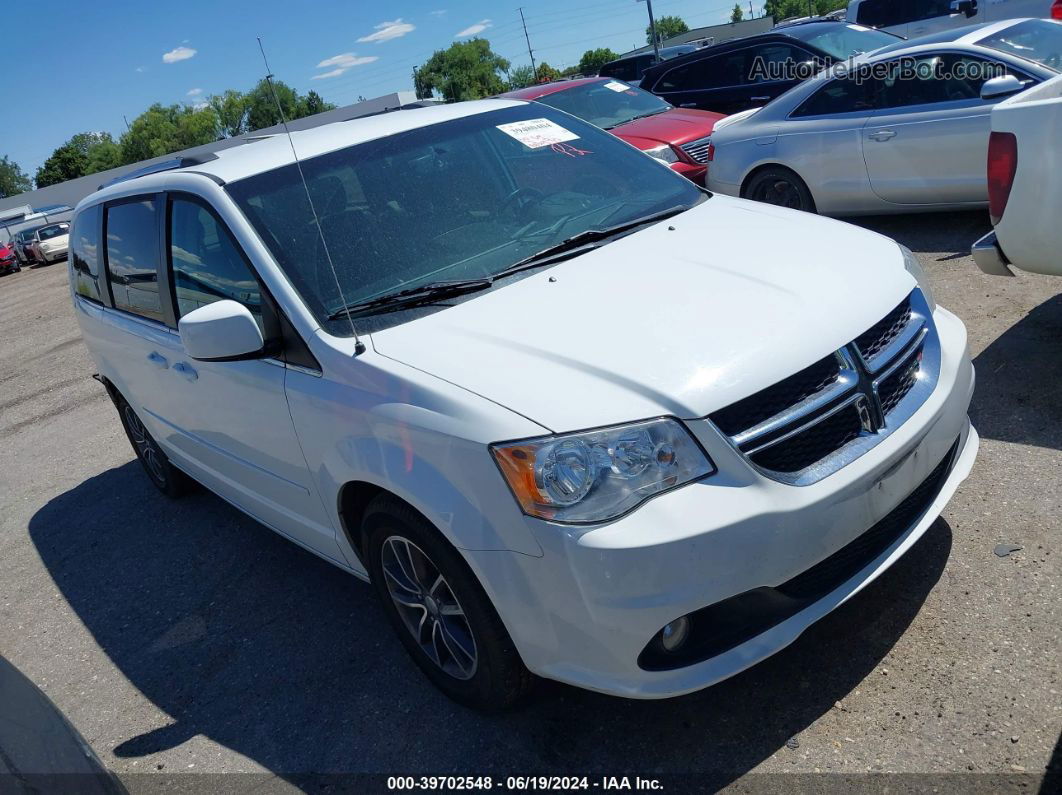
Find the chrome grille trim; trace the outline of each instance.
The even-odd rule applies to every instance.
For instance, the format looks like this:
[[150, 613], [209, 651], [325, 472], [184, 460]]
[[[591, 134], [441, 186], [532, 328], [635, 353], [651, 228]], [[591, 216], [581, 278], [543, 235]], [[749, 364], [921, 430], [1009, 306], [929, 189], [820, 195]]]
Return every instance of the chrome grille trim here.
[[[929, 306], [919, 289], [903, 300], [910, 308], [906, 326], [896, 334], [894, 322], [885, 333], [896, 335], [866, 362], [855, 340], [836, 352], [841, 374], [836, 382], [752, 427], [729, 435], [719, 431], [753, 468], [772, 479], [792, 485], [810, 485], [839, 470], [875, 446], [913, 415], [935, 388], [940, 366], [940, 347]], [[814, 433], [816, 426], [845, 410], [857, 411], [862, 429], [860, 434], [802, 470], [789, 472], [767, 469], [757, 464], [752, 457], [772, 448], [792, 442], [800, 435]], [[882, 387], [892, 376], [916, 365], [912, 384], [905, 381], [887, 396], [891, 411], [883, 410]], [[895, 314], [902, 304], [888, 314]]]
[[703, 138], [699, 139], [683, 144], [680, 148], [695, 161], [701, 164], [708, 164], [708, 152], [711, 141], [711, 136]]

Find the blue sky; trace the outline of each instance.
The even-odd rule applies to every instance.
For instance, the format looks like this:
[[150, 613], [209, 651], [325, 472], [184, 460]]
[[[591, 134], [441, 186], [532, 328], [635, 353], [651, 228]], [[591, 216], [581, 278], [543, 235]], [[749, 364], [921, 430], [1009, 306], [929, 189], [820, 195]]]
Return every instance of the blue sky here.
[[[35, 3], [11, 3], [3, 15], [9, 45], [0, 95], [0, 106], [7, 111], [0, 142], [0, 155], [9, 155], [31, 176], [56, 147], [79, 131], [108, 131], [117, 136], [124, 128], [123, 115], [132, 119], [154, 102], [193, 104], [228, 88], [249, 89], [264, 73], [255, 37], [262, 35], [274, 74], [303, 93], [312, 89], [338, 105], [411, 87], [411, 69], [454, 41], [480, 34], [516, 66], [529, 63], [515, 0], [511, 6], [490, 0], [398, 0], [392, 3], [368, 3], [349, 0], [152, 0], [106, 0], [96, 3], [51, 0], [45, 19]], [[536, 59], [560, 68], [575, 63], [585, 49], [607, 46], [619, 52], [644, 43], [646, 4], [625, 0], [522, 0]], [[654, 0], [655, 15], [678, 14], [693, 28], [727, 21], [735, 0]], [[31, 47], [42, 24], [48, 31], [48, 48]], [[762, 0], [756, 0], [757, 13], [762, 13]]]

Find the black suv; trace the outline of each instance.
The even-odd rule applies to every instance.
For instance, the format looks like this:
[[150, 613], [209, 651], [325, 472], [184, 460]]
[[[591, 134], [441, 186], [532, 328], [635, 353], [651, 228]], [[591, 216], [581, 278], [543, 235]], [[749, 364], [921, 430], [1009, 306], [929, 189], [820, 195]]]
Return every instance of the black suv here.
[[885, 32], [837, 21], [812, 21], [786, 25], [761, 34], [732, 40], [654, 65], [645, 72], [640, 86], [679, 107], [695, 108], [729, 114], [765, 104], [814, 74], [817, 70], [859, 54], [872, 51], [895, 43], [899, 38]]
[[[653, 51], [649, 50], [634, 55], [628, 56], [606, 63], [599, 69], [598, 76], [612, 78], [635, 84], [650, 67], [654, 64], [655, 58]], [[659, 48], [660, 62], [696, 51], [697, 47], [693, 45], [677, 45]]]

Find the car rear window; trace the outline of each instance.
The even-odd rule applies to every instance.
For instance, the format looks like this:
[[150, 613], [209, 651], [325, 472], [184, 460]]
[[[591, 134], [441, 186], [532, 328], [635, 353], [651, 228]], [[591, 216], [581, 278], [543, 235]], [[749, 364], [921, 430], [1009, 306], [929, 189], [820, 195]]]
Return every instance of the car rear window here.
[[979, 45], [1015, 55], [1025, 59], [1040, 63], [1057, 71], [1062, 70], [1062, 24], [1053, 21], [1029, 19], [1019, 23], [977, 41]]

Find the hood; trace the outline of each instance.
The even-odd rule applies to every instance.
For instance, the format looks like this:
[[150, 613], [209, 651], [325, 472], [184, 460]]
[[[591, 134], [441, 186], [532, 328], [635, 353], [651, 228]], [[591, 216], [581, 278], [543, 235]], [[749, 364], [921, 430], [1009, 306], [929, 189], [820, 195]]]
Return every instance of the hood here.
[[651, 148], [662, 143], [680, 145], [710, 135], [716, 123], [726, 117], [722, 114], [702, 111], [675, 108], [660, 114], [632, 121], [613, 128], [608, 131], [641, 149]]
[[502, 404], [554, 431], [569, 431], [665, 415], [688, 419], [701, 417], [783, 379], [846, 344], [884, 317], [915, 285], [895, 241], [851, 225], [813, 215], [716, 195], [689, 211], [592, 251], [428, 316], [372, 334], [374, 350]]

